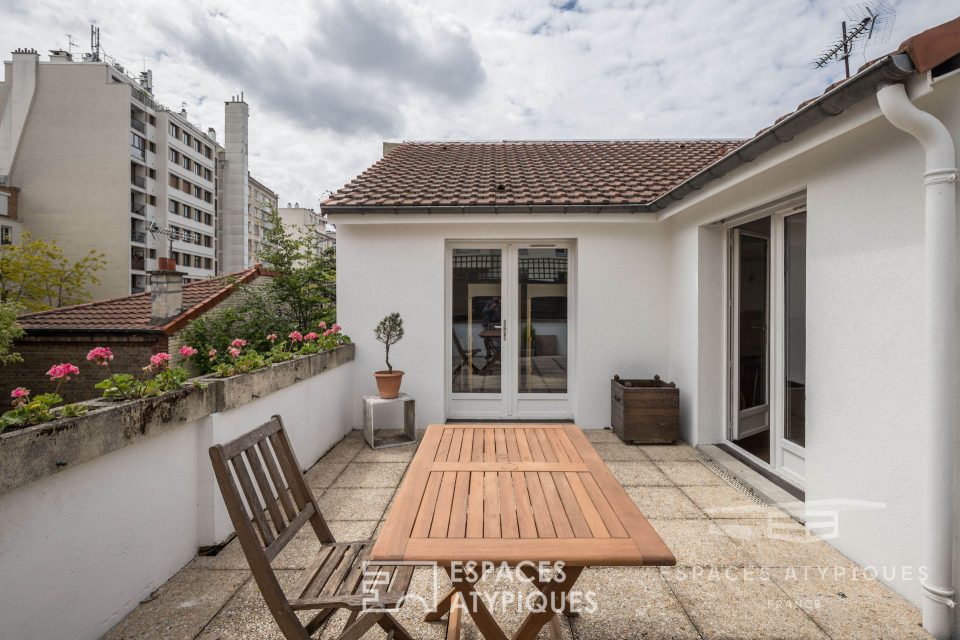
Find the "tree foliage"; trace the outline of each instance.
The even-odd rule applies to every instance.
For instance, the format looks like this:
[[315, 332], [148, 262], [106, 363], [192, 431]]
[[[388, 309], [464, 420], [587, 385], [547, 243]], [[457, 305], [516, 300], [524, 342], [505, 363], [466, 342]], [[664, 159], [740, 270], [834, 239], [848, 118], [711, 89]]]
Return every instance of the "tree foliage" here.
[[100, 282], [96, 274], [105, 267], [104, 254], [92, 249], [81, 259], [73, 261], [65, 256], [62, 249], [56, 243], [33, 238], [29, 233], [24, 233], [18, 244], [0, 246], [0, 302], [10, 302], [18, 304], [27, 311], [40, 311], [85, 302], [90, 299], [89, 287]]
[[289, 228], [284, 225], [278, 213], [275, 209], [268, 217], [268, 228], [265, 232], [260, 255], [265, 265], [277, 273], [269, 286], [277, 298], [283, 301], [296, 329], [302, 331], [313, 331], [319, 321], [335, 321], [336, 287], [336, 258], [335, 249], [322, 247], [320, 237], [310, 229], [298, 226]]
[[23, 335], [24, 331], [17, 322], [16, 319], [20, 309], [19, 305], [13, 302], [0, 302], [0, 365], [21, 361], [20, 355], [13, 351], [15, 341]]
[[389, 360], [390, 347], [400, 341], [404, 335], [404, 330], [403, 321], [399, 313], [395, 312], [386, 316], [380, 321], [375, 329], [376, 339], [385, 345], [385, 360], [389, 372], [393, 373], [393, 368]]

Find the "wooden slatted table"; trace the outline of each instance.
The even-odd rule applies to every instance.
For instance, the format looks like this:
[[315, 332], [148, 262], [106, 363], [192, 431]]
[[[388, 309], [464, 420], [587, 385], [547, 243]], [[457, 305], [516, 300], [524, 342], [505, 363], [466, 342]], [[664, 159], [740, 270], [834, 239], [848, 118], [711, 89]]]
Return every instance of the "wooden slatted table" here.
[[[486, 424], [430, 425], [411, 464], [382, 531], [370, 554], [371, 562], [435, 562], [448, 568], [451, 563], [468, 561], [504, 563], [514, 566], [527, 562], [564, 562], [567, 579], [562, 582], [534, 582], [546, 593], [567, 593], [585, 566], [673, 566], [676, 559], [575, 424]], [[486, 640], [506, 640], [506, 636], [475, 593], [476, 584], [461, 580], [427, 619], [437, 619], [450, 610], [455, 594], [459, 593]], [[543, 625], [555, 618], [553, 611], [529, 614], [514, 636], [514, 640], [534, 639]]]

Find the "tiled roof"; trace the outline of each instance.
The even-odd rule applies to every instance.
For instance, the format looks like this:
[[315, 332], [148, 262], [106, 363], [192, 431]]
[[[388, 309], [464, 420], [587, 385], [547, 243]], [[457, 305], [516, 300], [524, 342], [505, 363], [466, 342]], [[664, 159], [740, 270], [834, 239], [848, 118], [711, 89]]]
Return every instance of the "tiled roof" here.
[[55, 331], [156, 332], [171, 334], [183, 327], [186, 323], [214, 306], [233, 292], [238, 284], [247, 283], [268, 272], [258, 265], [244, 271], [188, 283], [183, 286], [183, 312], [163, 325], [150, 324], [151, 300], [149, 292], [22, 315], [17, 320], [26, 331]]
[[[805, 101], [748, 140], [665, 140], [569, 142], [404, 142], [321, 204], [333, 213], [367, 208], [398, 213], [466, 207], [511, 207], [533, 211], [553, 205], [590, 208], [657, 210], [720, 177], [744, 162], [748, 162], [820, 121], [822, 116], [837, 115], [853, 102], [873, 93], [879, 85], [903, 79], [902, 75], [930, 70], [960, 56], [960, 16], [909, 38], [894, 52], [864, 65], [855, 75], [830, 85], [820, 96]], [[868, 92], [863, 86], [864, 77], [898, 54], [907, 54], [912, 65], [905, 73], [896, 69], [893, 77], [881, 78]], [[837, 96], [831, 107], [815, 114], [818, 102]], [[782, 137], [776, 134], [777, 128], [790, 126], [794, 130]], [[850, 96], [838, 96], [848, 88]]]
[[639, 140], [635, 141], [448, 142], [403, 142], [326, 201], [324, 207], [396, 207], [559, 205], [637, 205], [647, 203], [741, 144], [741, 140]]

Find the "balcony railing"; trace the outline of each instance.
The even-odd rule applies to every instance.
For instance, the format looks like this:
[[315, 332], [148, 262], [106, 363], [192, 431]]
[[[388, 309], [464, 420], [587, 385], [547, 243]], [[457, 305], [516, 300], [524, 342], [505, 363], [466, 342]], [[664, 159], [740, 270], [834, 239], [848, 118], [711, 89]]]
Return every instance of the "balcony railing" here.
[[140, 188], [145, 189], [146, 183], [146, 177], [137, 175], [132, 175], [131, 180], [132, 184]]
[[131, 268], [137, 270], [144, 270], [145, 264], [145, 258], [142, 256], [131, 256]]
[[139, 243], [146, 243], [146, 232], [133, 230], [131, 233], [131, 241]]
[[142, 216], [145, 215], [145, 204], [141, 203], [131, 203], [131, 212]]
[[146, 133], [146, 127], [145, 123], [135, 118], [131, 118], [131, 127], [142, 133]]
[[133, 158], [145, 161], [146, 155], [145, 150], [131, 145], [130, 148], [130, 154]]

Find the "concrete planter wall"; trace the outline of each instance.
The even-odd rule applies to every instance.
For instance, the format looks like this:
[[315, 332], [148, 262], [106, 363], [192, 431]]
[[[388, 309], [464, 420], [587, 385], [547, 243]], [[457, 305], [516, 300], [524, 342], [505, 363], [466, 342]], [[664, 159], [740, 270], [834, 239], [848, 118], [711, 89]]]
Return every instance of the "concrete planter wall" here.
[[[346, 345], [334, 351], [298, 358], [247, 374], [224, 379], [201, 379], [202, 386], [192, 386], [155, 398], [117, 403], [91, 402], [91, 412], [79, 418], [66, 419], [0, 435], [0, 590], [7, 594], [0, 602], [3, 637], [70, 638], [98, 638], [196, 555], [197, 548], [223, 542], [232, 532], [210, 466], [206, 448], [246, 432], [275, 414], [282, 415], [301, 466], [307, 468], [351, 429], [354, 345]], [[55, 603], [57, 616], [49, 616], [49, 603]]]

